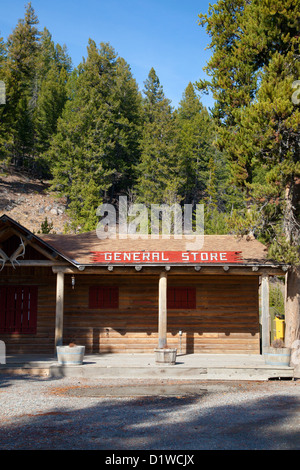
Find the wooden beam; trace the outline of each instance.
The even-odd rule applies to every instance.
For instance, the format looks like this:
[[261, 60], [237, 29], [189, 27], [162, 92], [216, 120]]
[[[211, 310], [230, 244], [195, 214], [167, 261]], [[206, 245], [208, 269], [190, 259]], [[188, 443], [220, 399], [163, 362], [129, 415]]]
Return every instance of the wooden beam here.
[[165, 348], [167, 345], [167, 272], [161, 272], [159, 280], [159, 305], [158, 336], [158, 348]]
[[30, 241], [28, 241], [29, 245], [34, 249], [44, 256], [48, 259], [54, 261], [56, 260], [58, 256], [55, 253], [54, 256], [51, 254], [46, 250], [41, 247], [35, 243]]
[[[231, 265], [229, 270], [225, 272], [222, 266], [215, 267], [205, 266], [196, 266], [196, 270], [194, 265], [180, 266], [172, 265], [169, 274], [173, 276], [182, 274], [187, 275], [191, 275], [196, 274], [200, 276], [211, 275], [215, 275], [232, 276], [241, 275], [260, 276], [264, 274], [281, 276], [279, 275], [284, 275], [281, 267], [275, 268], [260, 268], [256, 271], [252, 271], [252, 266], [247, 267], [243, 266], [239, 267]], [[101, 274], [113, 275], [134, 274], [136, 271], [134, 266], [121, 266], [113, 265], [105, 266], [94, 266], [90, 265], [81, 270], [77, 267], [71, 265], [67, 266], [65, 262], [66, 267], [64, 269], [65, 274], [84, 274], [88, 275]], [[163, 266], [155, 265], [151, 266], [143, 265], [143, 269], [139, 271], [139, 275], [155, 274], [159, 275]], [[54, 267], [52, 272], [56, 272], [56, 268]], [[59, 263], [52, 263], [55, 264], [59, 265]]]
[[[18, 260], [18, 263], [19, 267], [23, 266], [28, 267], [28, 266], [32, 267], [36, 266], [37, 267], [50, 267], [55, 266], [60, 267], [58, 266], [64, 267], [68, 267], [68, 263], [64, 262], [53, 261], [47, 260]], [[10, 264], [7, 264], [7, 266], [10, 266]]]
[[[11, 233], [11, 227], [5, 227], [4, 229], [0, 230], [0, 238], [3, 243], [3, 235], [4, 236], [6, 235], [4, 234]], [[10, 237], [8, 237], [6, 238], [4, 238], [5, 241], [8, 238]]]
[[261, 281], [261, 315], [262, 337], [262, 353], [265, 353], [266, 348], [270, 346], [270, 326], [269, 303], [269, 277], [267, 274], [263, 274]]
[[55, 332], [55, 353], [56, 351], [56, 346], [61, 346], [63, 342], [63, 325], [64, 303], [64, 274], [62, 271], [58, 271], [57, 274], [56, 297], [56, 309]]

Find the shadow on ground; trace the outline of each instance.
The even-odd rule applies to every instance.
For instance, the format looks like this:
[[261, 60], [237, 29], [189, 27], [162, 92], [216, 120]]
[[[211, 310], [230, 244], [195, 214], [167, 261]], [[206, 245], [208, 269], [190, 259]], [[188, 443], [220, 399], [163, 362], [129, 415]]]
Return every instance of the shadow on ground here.
[[[299, 427], [296, 417], [300, 402], [296, 395], [275, 395], [249, 400], [236, 399], [235, 390], [224, 392], [220, 387], [214, 389], [202, 384], [194, 395], [169, 396], [111, 397], [104, 397], [96, 393], [97, 388], [85, 394], [83, 386], [63, 389], [54, 396], [59, 397], [56, 407], [33, 414], [24, 414], [8, 424], [2, 421], [0, 429], [0, 449], [34, 449], [127, 450], [240, 450], [298, 450], [300, 446]], [[13, 384], [10, 378], [1, 377], [1, 391]], [[56, 379], [52, 379], [53, 388], [61, 383]], [[218, 394], [210, 406], [208, 400]], [[72, 396], [72, 407], [68, 402]], [[25, 380], [39, 380], [34, 377]], [[20, 377], [13, 380], [24, 380]], [[230, 399], [227, 393], [232, 393]]]

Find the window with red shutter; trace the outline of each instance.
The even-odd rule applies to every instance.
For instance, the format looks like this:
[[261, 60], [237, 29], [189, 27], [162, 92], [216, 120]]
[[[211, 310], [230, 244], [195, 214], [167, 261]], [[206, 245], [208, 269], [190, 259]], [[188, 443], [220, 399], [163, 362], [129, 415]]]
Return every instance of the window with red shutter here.
[[111, 309], [118, 308], [119, 304], [119, 292], [118, 287], [107, 286], [91, 286], [89, 290], [89, 309]]
[[176, 287], [169, 287], [167, 291], [167, 309], [196, 309], [196, 288]]
[[5, 333], [36, 334], [37, 318], [38, 286], [0, 286], [0, 332]]

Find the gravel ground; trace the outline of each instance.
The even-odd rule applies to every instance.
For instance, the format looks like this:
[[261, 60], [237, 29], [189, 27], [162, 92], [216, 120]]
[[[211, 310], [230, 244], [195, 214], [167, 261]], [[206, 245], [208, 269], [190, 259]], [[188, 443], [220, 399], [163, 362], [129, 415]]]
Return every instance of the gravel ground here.
[[186, 382], [169, 381], [76, 379], [72, 378], [55, 379], [35, 377], [16, 377], [0, 375], [0, 450], [74, 449], [111, 451], [158, 450], [168, 451], [261, 449], [268, 450], [300, 450], [300, 380], [289, 380], [262, 382]]

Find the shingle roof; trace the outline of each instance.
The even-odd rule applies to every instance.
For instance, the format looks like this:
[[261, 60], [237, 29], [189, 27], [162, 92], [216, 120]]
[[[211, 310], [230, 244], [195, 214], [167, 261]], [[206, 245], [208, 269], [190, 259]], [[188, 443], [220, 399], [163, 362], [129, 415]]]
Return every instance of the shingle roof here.
[[[93, 252], [114, 252], [171, 251], [187, 251], [187, 241], [184, 237], [181, 239], [176, 239], [172, 238], [168, 239], [140, 239], [136, 240], [128, 239], [110, 239], [100, 240], [97, 236], [96, 231], [72, 235], [60, 235], [54, 234], [40, 235], [43, 240], [65, 256], [78, 264], [85, 265], [94, 264], [93, 259]], [[198, 251], [217, 252], [241, 252], [241, 264], [268, 264], [271, 262], [267, 258], [267, 248], [261, 243], [255, 239], [250, 237], [236, 237], [232, 235], [205, 235], [203, 247]]]
[[[118, 234], [116, 239], [112, 239], [108, 238], [104, 240], [98, 238], [96, 231], [88, 232], [74, 235], [68, 234], [55, 234], [39, 235], [38, 237], [6, 215], [0, 216], [0, 231], [4, 229], [8, 226], [14, 226], [26, 236], [33, 236], [35, 243], [41, 244], [49, 251], [53, 250], [64, 259], [69, 262], [76, 265], [95, 265], [94, 252], [184, 252], [189, 251], [186, 238], [176, 239], [171, 236], [170, 239], [152, 239], [149, 235], [149, 239], [121, 239]], [[267, 247], [252, 237], [239, 237], [232, 235], [204, 235], [204, 243], [201, 250], [190, 250], [190, 251], [209, 252], [238, 252], [240, 259], [239, 265], [257, 265], [261, 266], [274, 265], [280, 266], [282, 264], [267, 258]]]

